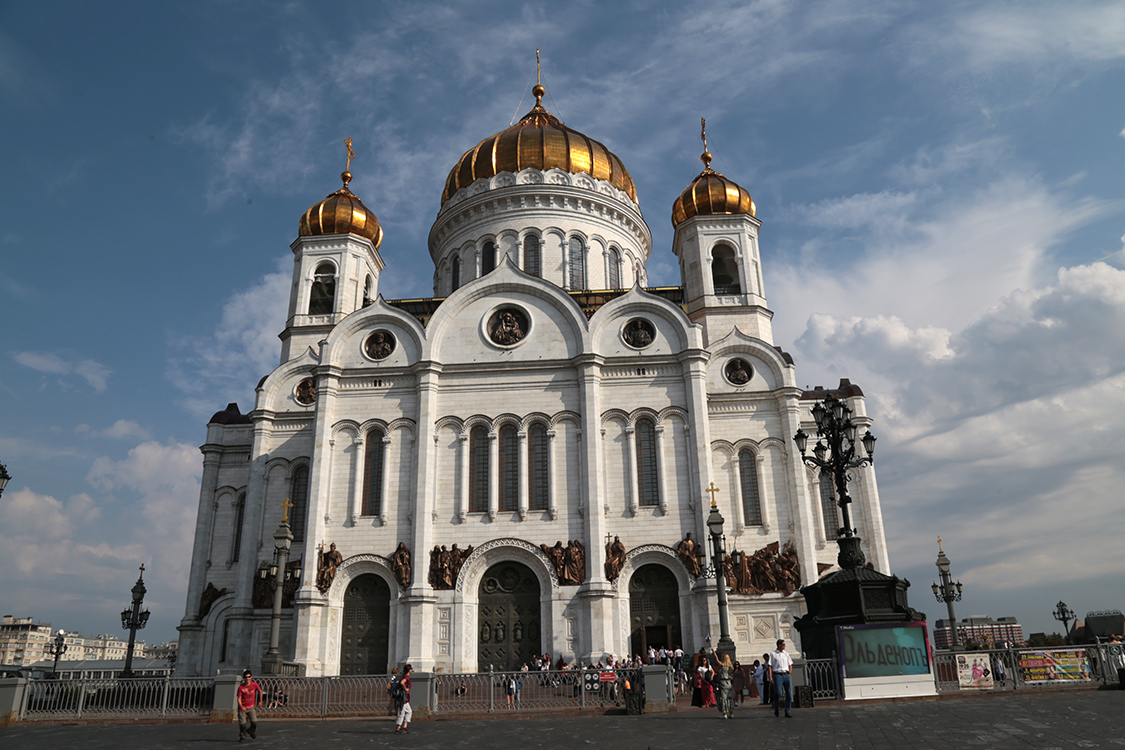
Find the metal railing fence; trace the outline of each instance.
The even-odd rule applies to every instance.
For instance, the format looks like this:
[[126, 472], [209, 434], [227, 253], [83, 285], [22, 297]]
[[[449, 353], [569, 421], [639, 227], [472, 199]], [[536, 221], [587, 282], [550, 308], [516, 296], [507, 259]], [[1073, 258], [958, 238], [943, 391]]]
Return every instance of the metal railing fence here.
[[805, 684], [812, 687], [814, 700], [836, 699], [840, 697], [839, 684], [839, 670], [835, 659], [809, 659], [804, 662]]
[[34, 680], [27, 683], [19, 713], [20, 720], [122, 718], [158, 718], [206, 716], [211, 712], [214, 700], [214, 680], [210, 678], [164, 678], [155, 678], [48, 680]]
[[1125, 662], [1120, 645], [1103, 643], [1094, 645], [1035, 648], [1001, 649], [950, 652], [940, 651], [934, 653], [934, 675], [938, 691], [942, 693], [964, 691], [995, 691], [1052, 688], [1079, 688], [1094, 685], [1118, 685], [1119, 679], [1118, 666], [1125, 667]]
[[260, 716], [291, 718], [366, 715], [394, 712], [387, 687], [390, 680], [390, 675], [370, 675], [364, 676], [303, 677], [259, 677], [255, 679], [262, 686], [262, 702], [258, 710]]

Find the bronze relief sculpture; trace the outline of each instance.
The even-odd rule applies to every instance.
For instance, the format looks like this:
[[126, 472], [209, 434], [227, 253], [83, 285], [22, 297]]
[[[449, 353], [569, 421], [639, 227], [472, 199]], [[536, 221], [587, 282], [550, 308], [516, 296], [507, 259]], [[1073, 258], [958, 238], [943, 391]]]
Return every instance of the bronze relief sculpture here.
[[604, 567], [607, 580], [613, 582], [617, 580], [625, 563], [626, 551], [624, 544], [620, 540], [619, 536], [615, 536], [613, 542], [606, 544], [606, 558]]
[[318, 551], [316, 586], [322, 593], [326, 593], [330, 588], [334, 579], [337, 569], [343, 560], [341, 553], [337, 551], [335, 543], [331, 543], [328, 553], [323, 550]]
[[493, 343], [502, 346], [510, 346], [518, 343], [526, 336], [528, 329], [528, 320], [523, 311], [513, 307], [506, 307], [498, 310], [491, 316], [487, 327], [489, 337]]
[[313, 404], [316, 399], [316, 388], [315, 381], [311, 378], [306, 378], [297, 385], [295, 392], [295, 398], [298, 403], [305, 406]]
[[393, 552], [389, 559], [393, 575], [400, 586], [404, 589], [408, 588], [412, 579], [411, 554], [405, 543], [400, 542], [394, 553]]
[[675, 549], [680, 560], [691, 576], [697, 578], [701, 572], [700, 564], [697, 558], [698, 548], [698, 544], [692, 538], [691, 532], [688, 532], [683, 540], [677, 544]]
[[751, 365], [745, 360], [740, 358], [735, 358], [728, 362], [724, 370], [726, 376], [729, 382], [737, 386], [742, 386], [749, 382], [752, 377], [753, 369]]
[[435, 546], [430, 555], [429, 583], [435, 590], [449, 590], [453, 588], [462, 566], [474, 549], [471, 545], [463, 550], [458, 548], [457, 544], [453, 544], [451, 549], [446, 549], [445, 545]]
[[542, 543], [540, 547], [551, 563], [554, 569], [560, 585], [580, 585], [586, 578], [586, 557], [585, 548], [579, 540], [569, 540], [565, 549], [559, 540], [552, 548]]
[[728, 555], [724, 561], [724, 573], [728, 589], [733, 593], [747, 595], [756, 595], [772, 592], [780, 592], [787, 596], [799, 590], [801, 586], [800, 567], [796, 550], [791, 541], [781, 548], [779, 542], [774, 542], [750, 555], [743, 553], [738, 565], [734, 564], [733, 555]]
[[364, 342], [364, 351], [370, 359], [379, 360], [384, 359], [392, 354], [395, 348], [396, 340], [394, 336], [391, 332], [384, 330], [378, 330], [371, 334]]
[[208, 615], [214, 603], [220, 598], [228, 593], [228, 588], [217, 589], [212, 582], [208, 582], [207, 586], [201, 595], [198, 613], [199, 618], [202, 619]]
[[642, 318], [635, 318], [627, 323], [622, 332], [622, 336], [625, 342], [635, 348], [643, 348], [649, 346], [653, 341], [655, 337], [655, 328], [651, 322]]

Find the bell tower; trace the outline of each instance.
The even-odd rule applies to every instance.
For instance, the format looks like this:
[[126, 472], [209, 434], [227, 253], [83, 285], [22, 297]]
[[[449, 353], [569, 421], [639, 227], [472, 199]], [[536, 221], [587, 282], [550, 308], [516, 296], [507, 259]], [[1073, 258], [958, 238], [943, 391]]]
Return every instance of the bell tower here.
[[377, 251], [384, 233], [376, 217], [348, 187], [351, 180], [350, 161], [353, 156], [352, 139], [345, 140], [348, 156], [345, 170], [341, 175], [342, 187], [308, 209], [301, 217], [298, 237], [291, 245], [294, 255], [294, 271], [286, 327], [280, 336], [283, 341], [281, 359], [283, 363], [301, 354], [309, 346], [316, 347], [338, 321], [376, 300], [379, 275], [385, 264]]
[[712, 156], [706, 145], [705, 120], [701, 120], [702, 160], [704, 169], [673, 203], [672, 220], [674, 228], [673, 251], [679, 259], [685, 301], [690, 319], [703, 325], [707, 343], [720, 339], [736, 327], [744, 333], [772, 344], [772, 312], [766, 307], [758, 243], [761, 221], [756, 218], [756, 207], [749, 192], [711, 167]]

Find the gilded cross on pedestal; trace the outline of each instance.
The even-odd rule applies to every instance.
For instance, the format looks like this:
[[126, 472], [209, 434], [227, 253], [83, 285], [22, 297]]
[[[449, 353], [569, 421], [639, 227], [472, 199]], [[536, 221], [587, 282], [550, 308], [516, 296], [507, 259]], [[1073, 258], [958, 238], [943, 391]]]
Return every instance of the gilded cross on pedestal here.
[[287, 523], [288, 521], [289, 509], [295, 506], [290, 502], [289, 498], [285, 498], [287, 499], [279, 506], [283, 509], [283, 517], [282, 522]]
[[713, 482], [711, 482], [709, 488], [704, 491], [711, 494], [711, 503], [712, 507], [716, 507], [717, 505], [715, 494], [716, 493], [721, 491], [721, 489], [716, 487]]

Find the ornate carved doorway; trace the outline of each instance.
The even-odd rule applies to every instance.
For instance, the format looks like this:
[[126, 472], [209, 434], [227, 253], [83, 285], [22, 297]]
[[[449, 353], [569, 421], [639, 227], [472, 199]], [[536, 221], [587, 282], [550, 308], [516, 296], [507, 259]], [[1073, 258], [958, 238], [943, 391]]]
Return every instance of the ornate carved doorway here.
[[631, 652], [644, 654], [650, 645], [658, 650], [662, 646], [672, 648], [682, 645], [678, 581], [674, 574], [664, 566], [655, 564], [641, 566], [631, 577], [629, 585], [630, 599]]
[[377, 575], [363, 575], [352, 581], [346, 590], [344, 600], [340, 661], [340, 675], [388, 674], [390, 591], [388, 584]]
[[478, 671], [487, 672], [490, 665], [497, 671], [516, 671], [534, 655], [541, 652], [540, 588], [538, 579], [527, 566], [515, 562], [501, 562], [489, 568], [482, 579], [479, 590], [478, 643]]

